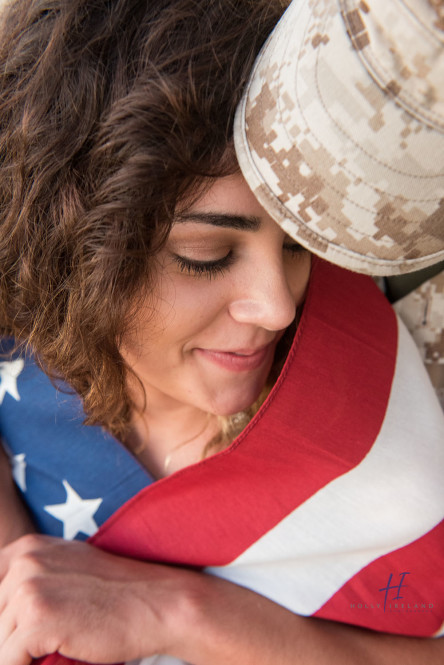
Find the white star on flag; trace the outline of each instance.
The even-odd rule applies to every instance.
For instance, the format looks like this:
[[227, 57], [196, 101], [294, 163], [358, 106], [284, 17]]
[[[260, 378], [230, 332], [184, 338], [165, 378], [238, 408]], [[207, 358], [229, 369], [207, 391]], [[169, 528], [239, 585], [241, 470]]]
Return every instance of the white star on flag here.
[[91, 499], [82, 499], [66, 480], [62, 480], [67, 494], [66, 502], [62, 504], [49, 505], [44, 507], [45, 511], [63, 523], [63, 538], [66, 540], [73, 540], [79, 532], [89, 536], [94, 535], [98, 529], [98, 526], [93, 518], [102, 502], [103, 498]]
[[26, 467], [27, 465], [25, 459], [26, 457], [24, 453], [20, 453], [22, 454], [13, 455], [11, 459], [12, 467], [12, 475], [16, 483], [22, 492], [26, 492]]
[[18, 360], [1, 362], [0, 365], [0, 405], [2, 403], [6, 393], [12, 396], [16, 401], [20, 401], [20, 396], [17, 387], [17, 378], [23, 369], [24, 366], [24, 362], [22, 358], [16, 359]]

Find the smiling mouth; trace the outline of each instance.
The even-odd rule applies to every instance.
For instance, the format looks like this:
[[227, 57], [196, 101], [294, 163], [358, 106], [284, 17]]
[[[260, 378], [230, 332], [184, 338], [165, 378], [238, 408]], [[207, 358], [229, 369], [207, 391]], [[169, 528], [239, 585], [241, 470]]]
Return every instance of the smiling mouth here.
[[221, 367], [235, 372], [250, 371], [260, 368], [266, 361], [268, 361], [274, 352], [275, 343], [269, 343], [269, 344], [254, 351], [248, 350], [226, 351], [213, 350], [197, 348], [195, 351], [199, 356]]

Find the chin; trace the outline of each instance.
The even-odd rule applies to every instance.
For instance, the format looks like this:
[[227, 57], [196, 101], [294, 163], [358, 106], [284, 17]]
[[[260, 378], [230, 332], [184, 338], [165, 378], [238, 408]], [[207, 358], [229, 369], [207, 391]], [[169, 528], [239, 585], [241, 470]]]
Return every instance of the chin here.
[[245, 395], [245, 392], [238, 396], [230, 396], [225, 400], [217, 399], [217, 403], [211, 408], [211, 412], [215, 415], [224, 417], [231, 416], [248, 409], [256, 402], [262, 392], [263, 386], [261, 386]]

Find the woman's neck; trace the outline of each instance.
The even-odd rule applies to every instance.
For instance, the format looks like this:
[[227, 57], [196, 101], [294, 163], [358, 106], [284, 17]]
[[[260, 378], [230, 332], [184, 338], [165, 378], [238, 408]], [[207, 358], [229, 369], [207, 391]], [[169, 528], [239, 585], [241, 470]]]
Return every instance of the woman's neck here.
[[155, 478], [164, 477], [201, 460], [206, 446], [209, 442], [218, 432], [218, 418], [193, 407], [186, 405], [179, 405], [174, 408], [160, 411], [157, 409], [152, 413], [145, 409], [142, 413], [135, 415], [132, 425], [132, 430], [127, 442], [129, 448], [137, 458]]

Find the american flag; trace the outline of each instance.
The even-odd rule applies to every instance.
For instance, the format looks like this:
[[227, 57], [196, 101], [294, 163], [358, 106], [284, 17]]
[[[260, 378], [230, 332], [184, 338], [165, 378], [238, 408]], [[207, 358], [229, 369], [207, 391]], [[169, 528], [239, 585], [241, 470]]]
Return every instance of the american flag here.
[[[443, 630], [444, 604], [444, 543], [443, 516], [444, 416], [411, 338], [371, 279], [342, 270], [315, 258], [304, 311], [289, 355], [277, 384], [253, 420], [228, 449], [154, 483], [130, 453], [100, 429], [82, 427], [82, 410], [76, 397], [58, 393], [31, 362], [16, 358], [2, 368], [3, 403], [0, 412], [1, 430], [14, 466], [14, 474], [40, 530], [67, 538], [89, 538], [94, 545], [116, 553], [141, 559], [195, 567], [256, 591], [296, 613], [353, 624], [388, 633], [422, 636], [440, 635]], [[164, 657], [149, 657], [142, 664], [168, 665], [179, 661]], [[44, 660], [45, 665], [60, 665], [68, 661], [57, 655]]]

